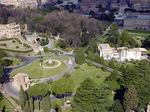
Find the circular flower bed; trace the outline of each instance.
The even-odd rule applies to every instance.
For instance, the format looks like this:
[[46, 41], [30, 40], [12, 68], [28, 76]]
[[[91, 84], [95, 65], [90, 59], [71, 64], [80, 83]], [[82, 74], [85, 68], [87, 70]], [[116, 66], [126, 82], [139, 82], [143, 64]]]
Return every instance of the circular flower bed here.
[[49, 63], [49, 60], [45, 60], [44, 62], [43, 60], [42, 67], [46, 69], [51, 69], [59, 67], [61, 64], [62, 63], [58, 60], [51, 60], [51, 63]]

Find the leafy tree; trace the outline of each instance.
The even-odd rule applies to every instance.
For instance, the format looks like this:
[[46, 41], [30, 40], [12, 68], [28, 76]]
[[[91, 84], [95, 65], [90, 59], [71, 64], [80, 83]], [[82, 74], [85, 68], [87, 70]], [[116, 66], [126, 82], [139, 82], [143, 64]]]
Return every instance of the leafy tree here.
[[0, 65], [6, 67], [6, 66], [10, 66], [13, 62], [12, 60], [6, 59], [2, 59], [4, 60], [0, 60]]
[[0, 59], [1, 59], [6, 56], [7, 56], [6, 52], [4, 50], [0, 50]]
[[107, 42], [111, 44], [116, 47], [118, 47], [120, 44], [120, 33], [118, 31], [118, 26], [115, 24], [113, 24], [110, 29], [107, 40]]
[[103, 65], [106, 65], [106, 62], [103, 57], [101, 57], [97, 55], [96, 54], [95, 61]]
[[90, 40], [87, 46], [88, 46], [88, 50], [89, 50], [95, 53], [96, 52], [98, 51], [97, 42], [95, 38], [94, 38], [90, 39]]
[[75, 59], [77, 64], [83, 64], [85, 62], [84, 49], [83, 48], [79, 48], [76, 50], [76, 54]]
[[87, 58], [93, 60], [95, 59], [95, 55], [94, 52], [93, 52], [89, 50], [87, 52]]
[[138, 99], [137, 92], [134, 86], [132, 85], [128, 87], [124, 95], [123, 104], [126, 111], [128, 112], [132, 110], [136, 110], [138, 105]]
[[54, 106], [53, 107], [56, 111], [57, 112], [61, 112], [61, 105], [63, 104], [62, 100], [58, 99], [54, 101], [53, 104]]
[[33, 86], [32, 86], [28, 89], [28, 93], [31, 97], [36, 96], [45, 96], [49, 90], [49, 88], [50, 88], [48, 84], [42, 83], [44, 84], [36, 84]]
[[61, 107], [58, 105], [55, 106], [55, 111], [57, 112], [61, 112]]
[[40, 41], [40, 45], [43, 46], [48, 44], [49, 42], [48, 38], [44, 38], [46, 39], [41, 39]]
[[0, 80], [3, 76], [3, 71], [4, 73], [3, 69], [3, 68], [4, 67], [0, 66]]
[[123, 84], [122, 82], [122, 84], [127, 87], [129, 85], [134, 85], [135, 89], [136, 88], [139, 100], [139, 107], [142, 108], [146, 108], [146, 107], [150, 100], [150, 74], [149, 76], [150, 72], [150, 65], [149, 61], [145, 60], [141, 60], [143, 61], [139, 61], [137, 64], [133, 65], [128, 65], [125, 70], [124, 70], [122, 74], [123, 74], [122, 79]]
[[51, 89], [53, 90], [51, 91], [57, 95], [62, 94], [72, 93], [74, 88], [74, 83], [72, 79], [71, 81], [71, 79], [67, 77], [68, 78], [65, 77], [52, 83]]
[[130, 41], [132, 37], [129, 35], [127, 31], [123, 31], [120, 38], [121, 40], [120, 46], [125, 47], [129, 47], [129, 41]]
[[57, 45], [61, 48], [66, 48], [66, 43], [62, 40], [58, 40]]
[[150, 65], [149, 61], [145, 60], [141, 60], [135, 67], [137, 69], [138, 73], [139, 74], [135, 74], [139, 76], [138, 77], [134, 82], [134, 85], [137, 89], [139, 101], [139, 107], [143, 108], [147, 108], [145, 107], [149, 104], [150, 98], [150, 74], [149, 76], [150, 72]]
[[114, 69], [115, 67], [116, 69], [116, 63], [115, 59], [111, 59], [108, 66]]
[[142, 46], [145, 48], [150, 48], [150, 37], [148, 37], [143, 41]]
[[117, 81], [117, 80], [119, 77], [118, 71], [116, 70], [114, 70], [110, 75], [110, 76], [106, 78], [106, 81]]
[[115, 100], [115, 102], [112, 107], [112, 111], [115, 112], [124, 112], [123, 106], [122, 105], [119, 100]]
[[111, 75], [106, 78], [106, 82], [109, 86], [110, 85], [111, 90], [115, 91], [116, 90], [120, 88], [120, 84], [119, 81], [120, 75], [117, 70], [115, 70], [110, 74]]
[[93, 94], [96, 87], [96, 84], [89, 78], [88, 78], [82, 82], [79, 88], [78, 88], [74, 97], [74, 101], [73, 99], [74, 104], [73, 105], [74, 109], [80, 112], [94, 112], [94, 108], [95, 98], [94, 94]]
[[49, 48], [48, 47], [44, 47], [44, 52], [47, 53], [49, 52]]

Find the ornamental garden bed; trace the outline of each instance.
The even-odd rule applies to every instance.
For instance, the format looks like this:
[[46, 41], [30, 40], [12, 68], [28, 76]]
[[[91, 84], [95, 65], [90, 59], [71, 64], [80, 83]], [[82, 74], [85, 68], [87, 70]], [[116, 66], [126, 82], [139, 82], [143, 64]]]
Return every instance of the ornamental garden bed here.
[[29, 44], [23, 43], [19, 40], [21, 39], [16, 38], [12, 38], [10, 39], [1, 39], [0, 42], [0, 49], [3, 50], [11, 52], [26, 53], [33, 51], [34, 50], [30, 47], [32, 46], [27, 45]]

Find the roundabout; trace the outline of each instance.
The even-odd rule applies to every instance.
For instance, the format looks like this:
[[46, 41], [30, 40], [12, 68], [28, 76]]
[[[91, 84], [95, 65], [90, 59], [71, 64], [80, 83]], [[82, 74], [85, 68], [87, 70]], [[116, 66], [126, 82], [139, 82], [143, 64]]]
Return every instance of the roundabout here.
[[42, 65], [41, 63], [40, 65], [45, 69], [53, 69], [58, 67], [62, 64], [61, 63], [59, 60], [53, 59], [54, 60], [50, 59], [48, 60], [43, 61]]

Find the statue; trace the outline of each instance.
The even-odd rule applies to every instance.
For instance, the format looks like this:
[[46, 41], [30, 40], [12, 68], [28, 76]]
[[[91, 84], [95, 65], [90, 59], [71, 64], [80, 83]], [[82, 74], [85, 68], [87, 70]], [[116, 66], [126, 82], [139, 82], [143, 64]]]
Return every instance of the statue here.
[[72, 65], [73, 64], [71, 59], [70, 57], [68, 64]]
[[48, 64], [52, 64], [52, 60], [50, 58], [48, 61]]
[[150, 104], [148, 104], [147, 108], [147, 112], [150, 112]]

